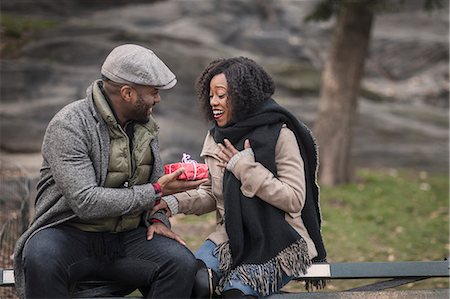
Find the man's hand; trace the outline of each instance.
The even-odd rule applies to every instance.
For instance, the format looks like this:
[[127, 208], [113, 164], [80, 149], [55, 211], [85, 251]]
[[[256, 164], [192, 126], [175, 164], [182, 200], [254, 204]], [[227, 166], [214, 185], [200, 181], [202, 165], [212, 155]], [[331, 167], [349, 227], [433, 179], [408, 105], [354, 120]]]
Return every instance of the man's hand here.
[[159, 178], [158, 183], [160, 184], [163, 195], [170, 195], [176, 193], [185, 191], [196, 188], [203, 183], [207, 181], [207, 179], [197, 180], [193, 181], [177, 180], [177, 177], [185, 172], [184, 168], [180, 168], [170, 174], [166, 174]]
[[155, 222], [157, 223], [152, 223], [147, 229], [147, 240], [151, 240], [153, 238], [154, 234], [154, 233], [173, 239], [177, 241], [183, 245], [186, 246], [186, 242], [178, 235], [171, 230], [162, 223]]

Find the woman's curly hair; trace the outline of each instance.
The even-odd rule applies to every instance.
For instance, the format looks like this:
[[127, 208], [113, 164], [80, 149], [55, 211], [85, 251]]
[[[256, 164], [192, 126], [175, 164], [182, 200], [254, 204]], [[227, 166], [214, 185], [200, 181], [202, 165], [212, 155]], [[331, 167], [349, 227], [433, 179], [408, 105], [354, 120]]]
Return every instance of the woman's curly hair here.
[[232, 109], [232, 120], [238, 121], [255, 111], [258, 106], [272, 96], [275, 90], [275, 85], [273, 80], [263, 68], [251, 59], [244, 57], [234, 57], [234, 58], [214, 60], [207, 66], [196, 81], [196, 88], [199, 102], [204, 114], [208, 120], [214, 120], [210, 102], [210, 82], [214, 76], [223, 73], [226, 78], [228, 86], [228, 96]]

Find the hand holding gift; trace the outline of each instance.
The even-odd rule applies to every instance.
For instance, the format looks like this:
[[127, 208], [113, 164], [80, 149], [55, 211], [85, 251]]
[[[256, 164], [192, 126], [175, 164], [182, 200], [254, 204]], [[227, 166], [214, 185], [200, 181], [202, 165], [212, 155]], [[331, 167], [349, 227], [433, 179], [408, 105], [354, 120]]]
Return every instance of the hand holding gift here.
[[[183, 180], [179, 180], [178, 177], [185, 171], [183, 167], [176, 170], [169, 174], [166, 174], [160, 177], [157, 182], [160, 186], [159, 188], [155, 188], [155, 192], [160, 192], [160, 196], [170, 195], [176, 193], [198, 188], [198, 186], [202, 184], [208, 180], [206, 179], [200, 179], [192, 181]], [[156, 190], [159, 189], [159, 191]]]
[[183, 153], [182, 161], [177, 163], [168, 164], [164, 166], [165, 174], [169, 174], [175, 171], [180, 168], [184, 168], [185, 172], [176, 178], [182, 180], [198, 180], [208, 178], [208, 167], [206, 164], [198, 163], [194, 160], [190, 160], [191, 156], [185, 153]]

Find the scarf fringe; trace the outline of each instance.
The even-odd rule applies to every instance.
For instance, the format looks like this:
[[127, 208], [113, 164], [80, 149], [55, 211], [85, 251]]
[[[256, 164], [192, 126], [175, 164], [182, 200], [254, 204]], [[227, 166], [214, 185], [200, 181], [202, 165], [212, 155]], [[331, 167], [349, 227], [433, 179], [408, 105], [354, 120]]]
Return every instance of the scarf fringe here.
[[[289, 269], [294, 277], [298, 277], [303, 275], [311, 265], [311, 261], [309, 257], [307, 245], [303, 239], [299, 239], [276, 255], [275, 257], [263, 264], [243, 264], [231, 270], [232, 260], [230, 247], [228, 241], [223, 243], [216, 247], [214, 254], [218, 257], [219, 263], [219, 269], [223, 274], [219, 282], [219, 289], [222, 293], [225, 284], [233, 279], [239, 279], [245, 284], [251, 287], [263, 296], [267, 296], [278, 291], [282, 286], [282, 269]], [[326, 282], [322, 280], [307, 281], [305, 288], [309, 291], [315, 288], [317, 289], [325, 287]]]
[[305, 281], [305, 289], [309, 292], [311, 292], [315, 290], [319, 290], [325, 288], [325, 287], [327, 284], [328, 280], [321, 279], [317, 279], [311, 280], [311, 279]]
[[218, 268], [220, 272], [224, 273], [228, 273], [230, 270], [232, 262], [231, 255], [231, 251], [229, 243], [229, 241], [225, 241], [227, 242], [222, 243], [217, 246], [216, 247], [213, 252], [213, 255], [218, 257], [219, 264]]

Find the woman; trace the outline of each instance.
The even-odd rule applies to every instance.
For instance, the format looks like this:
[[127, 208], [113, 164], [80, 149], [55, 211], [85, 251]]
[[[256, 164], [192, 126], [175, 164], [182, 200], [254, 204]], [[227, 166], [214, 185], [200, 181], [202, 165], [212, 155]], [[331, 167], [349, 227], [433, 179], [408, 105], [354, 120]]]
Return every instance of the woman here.
[[[318, 202], [318, 187], [316, 183], [317, 158], [315, 144], [310, 131], [291, 114], [272, 99], [275, 88], [273, 80], [261, 67], [247, 57], [215, 60], [208, 65], [197, 81], [197, 90], [201, 106], [207, 118], [215, 122], [206, 137], [201, 155], [209, 166], [210, 178], [199, 189], [176, 194], [161, 201], [163, 207], [168, 206], [172, 213], [202, 214], [217, 210], [217, 228], [197, 251], [196, 256], [200, 262], [193, 297], [207, 297], [217, 283], [222, 294], [226, 298], [267, 296], [277, 291], [293, 278], [304, 273], [313, 261], [324, 261], [326, 256], [320, 229], [321, 218]], [[322, 282], [316, 282], [314, 286], [322, 286]]]

